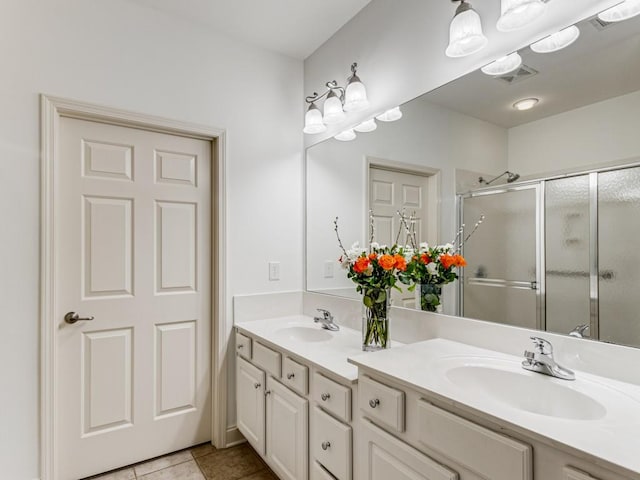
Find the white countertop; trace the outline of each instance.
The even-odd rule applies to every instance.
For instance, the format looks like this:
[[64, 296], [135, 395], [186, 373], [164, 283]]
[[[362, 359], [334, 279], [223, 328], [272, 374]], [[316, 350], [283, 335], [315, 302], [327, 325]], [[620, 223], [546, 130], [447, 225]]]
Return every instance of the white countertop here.
[[[401, 348], [369, 354], [352, 355], [348, 361], [354, 365], [395, 379], [408, 387], [444, 398], [504, 421], [520, 429], [562, 444], [633, 472], [640, 473], [640, 386], [609, 379], [578, 371], [575, 381], [561, 380], [521, 369], [521, 358], [444, 339], [433, 339], [408, 345]], [[486, 365], [523, 376], [525, 382], [530, 380], [543, 387], [540, 392], [568, 389], [572, 390], [570, 397], [586, 395], [606, 408], [595, 419], [585, 420], [535, 413], [517, 407], [508, 399], [497, 398], [494, 392], [478, 392], [487, 386], [479, 384], [472, 387], [464, 386], [448, 373], [456, 366], [467, 366], [481, 368]], [[510, 389], [509, 383], [505, 382], [507, 395]], [[628, 365], [624, 368], [638, 368], [638, 365]], [[565, 413], [572, 413], [570, 407]], [[518, 388], [513, 385], [512, 392]]]

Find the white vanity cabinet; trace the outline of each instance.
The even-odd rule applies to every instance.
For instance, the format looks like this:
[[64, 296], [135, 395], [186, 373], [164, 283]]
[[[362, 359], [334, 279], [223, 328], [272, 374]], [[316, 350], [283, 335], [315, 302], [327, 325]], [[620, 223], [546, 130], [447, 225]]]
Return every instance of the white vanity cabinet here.
[[237, 423], [239, 429], [248, 441], [259, 454], [264, 455], [265, 451], [265, 415], [266, 411], [264, 394], [266, 385], [265, 373], [251, 364], [239, 355], [236, 359], [236, 373]]

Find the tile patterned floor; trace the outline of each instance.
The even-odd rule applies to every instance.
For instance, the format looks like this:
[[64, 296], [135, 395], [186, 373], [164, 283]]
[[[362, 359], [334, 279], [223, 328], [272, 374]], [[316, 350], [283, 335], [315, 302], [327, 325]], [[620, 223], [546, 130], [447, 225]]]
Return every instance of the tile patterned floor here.
[[207, 443], [117, 470], [89, 478], [84, 480], [279, 480], [276, 476], [249, 445], [245, 443], [228, 449], [219, 450]]

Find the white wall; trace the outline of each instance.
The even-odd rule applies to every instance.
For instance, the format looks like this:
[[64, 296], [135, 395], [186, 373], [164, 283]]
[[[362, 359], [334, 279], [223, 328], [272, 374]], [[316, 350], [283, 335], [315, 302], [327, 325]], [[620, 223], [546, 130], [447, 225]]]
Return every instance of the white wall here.
[[372, 105], [366, 112], [349, 115], [345, 122], [330, 129], [325, 134], [304, 136], [306, 144], [311, 145], [385, 109], [405, 102], [469, 72], [495, 59], [529, 44], [533, 40], [554, 32], [580, 19], [593, 15], [619, 0], [581, 0], [549, 2], [546, 15], [528, 28], [507, 34], [497, 32], [495, 24], [499, 15], [500, 4], [499, 0], [471, 2], [482, 18], [484, 31], [489, 40], [489, 46], [477, 54], [460, 59], [452, 59], [445, 56], [444, 51], [448, 42], [448, 28], [456, 6], [447, 1], [404, 0], [400, 2], [385, 0], [374, 0], [305, 61], [304, 95], [309, 95], [314, 91], [322, 92], [325, 81], [335, 79], [343, 85], [348, 75], [350, 63], [359, 62], [359, 74], [366, 86]]
[[640, 112], [640, 91], [613, 98], [509, 129], [508, 133], [509, 151], [509, 170], [517, 172], [525, 176], [624, 161], [637, 158], [640, 151], [640, 137], [637, 132], [638, 112]]
[[[197, 26], [123, 0], [95, 1], [71, 0], [3, 0], [0, 18], [0, 57], [2, 61], [0, 131], [0, 217], [4, 223], [0, 234], [0, 308], [3, 330], [0, 340], [0, 374], [3, 384], [0, 400], [0, 477], [13, 480], [28, 480], [38, 477], [39, 363], [39, 93], [46, 93], [156, 115], [220, 127], [228, 130], [228, 258], [216, 260], [228, 263], [228, 295], [302, 288], [302, 140], [301, 127], [303, 90], [301, 62], [240, 43]], [[268, 282], [268, 260], [281, 261], [281, 282]], [[226, 321], [231, 324], [230, 303]]]

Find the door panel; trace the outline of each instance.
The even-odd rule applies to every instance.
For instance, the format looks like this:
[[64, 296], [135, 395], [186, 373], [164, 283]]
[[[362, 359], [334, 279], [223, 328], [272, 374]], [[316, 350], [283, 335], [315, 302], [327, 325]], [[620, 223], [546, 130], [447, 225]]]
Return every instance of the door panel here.
[[[211, 143], [206, 141], [62, 117], [59, 149], [61, 161], [55, 167], [56, 214], [55, 249], [55, 278], [57, 333], [57, 421], [58, 479], [63, 480], [81, 478], [207, 441], [211, 438], [210, 350], [211, 312]], [[96, 319], [67, 325], [62, 318], [71, 311]]]

